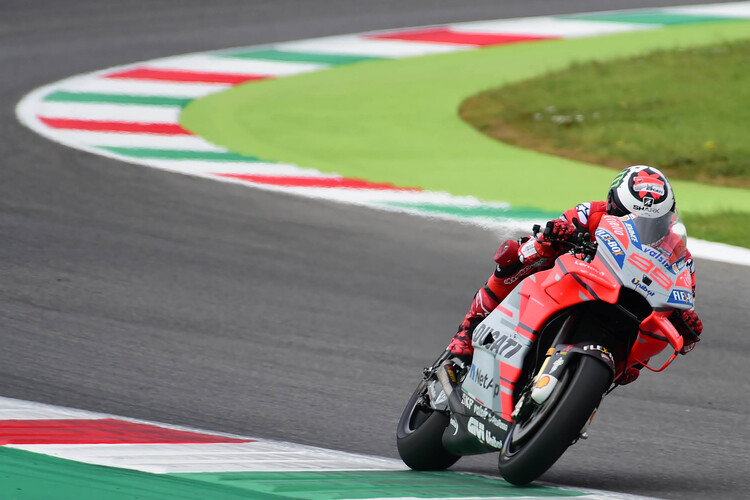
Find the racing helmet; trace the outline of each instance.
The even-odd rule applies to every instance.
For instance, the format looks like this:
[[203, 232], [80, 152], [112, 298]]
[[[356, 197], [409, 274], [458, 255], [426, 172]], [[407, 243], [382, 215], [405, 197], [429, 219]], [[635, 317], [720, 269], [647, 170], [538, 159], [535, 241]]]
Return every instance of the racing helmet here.
[[648, 218], [656, 218], [664, 216], [675, 208], [675, 201], [672, 187], [665, 175], [657, 169], [649, 166], [641, 165], [635, 165], [622, 170], [615, 178], [610, 187], [607, 197], [607, 213], [611, 215], [620, 216], [631, 214]]

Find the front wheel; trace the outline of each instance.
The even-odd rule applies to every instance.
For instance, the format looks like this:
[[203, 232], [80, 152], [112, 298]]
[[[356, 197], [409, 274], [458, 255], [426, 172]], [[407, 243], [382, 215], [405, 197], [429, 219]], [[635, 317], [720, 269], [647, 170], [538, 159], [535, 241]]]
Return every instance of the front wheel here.
[[571, 444], [579, 437], [579, 433], [601, 401], [602, 396], [611, 383], [611, 370], [603, 363], [589, 356], [581, 356], [575, 364], [570, 364], [568, 376], [563, 376], [551, 395], [543, 404], [511, 425], [499, 458], [498, 466], [500, 474], [509, 482], [516, 485], [528, 484], [536, 479], [552, 466]]
[[427, 402], [425, 382], [422, 382], [410, 399], [405, 408], [398, 423], [397, 434], [397, 446], [400, 457], [407, 466], [415, 470], [443, 470], [454, 464], [460, 457], [449, 452], [443, 447], [442, 436], [449, 423], [449, 418], [446, 414], [433, 410]]

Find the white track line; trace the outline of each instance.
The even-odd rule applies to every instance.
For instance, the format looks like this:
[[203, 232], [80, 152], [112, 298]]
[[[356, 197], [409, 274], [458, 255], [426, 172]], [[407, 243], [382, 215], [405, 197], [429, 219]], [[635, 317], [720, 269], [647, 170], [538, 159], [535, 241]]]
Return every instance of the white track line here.
[[535, 18], [523, 18], [508, 20], [483, 21], [464, 23], [457, 23], [449, 25], [451, 29], [458, 32], [473, 33], [508, 34], [559, 37], [564, 38], [571, 38], [597, 36], [661, 28], [661, 25], [655, 25], [598, 21], [586, 21], [571, 19], [563, 19], [551, 17], [537, 17]]
[[157, 474], [180, 473], [255, 472], [350, 471], [375, 470], [408, 470], [405, 465], [394, 460], [355, 455], [348, 453], [275, 442], [254, 441], [245, 443], [154, 444], [96, 444], [74, 445], [8, 445], [8, 447], [84, 463], [128, 469]]
[[231, 88], [233, 85], [225, 84], [191, 83], [179, 83], [111, 78], [92, 78], [90, 74], [83, 78], [63, 81], [56, 90], [75, 92], [87, 92], [142, 96], [163, 96], [194, 99], [202, 97]]
[[181, 106], [136, 105], [132, 104], [111, 104], [84, 102], [67, 102], [43, 101], [39, 107], [37, 112], [39, 116], [50, 118], [61, 118], [83, 120], [152, 123], [169, 123], [174, 124], [179, 123], [179, 116], [182, 110]]
[[474, 49], [474, 46], [419, 42], [382, 39], [370, 39], [355, 35], [345, 35], [282, 43], [275, 45], [280, 50], [329, 54], [367, 56], [389, 58], [401, 58], [454, 52]]
[[149, 61], [143, 65], [149, 68], [172, 70], [193, 70], [203, 72], [210, 72], [232, 74], [250, 74], [280, 77], [322, 70], [330, 66], [323, 64], [288, 62], [270, 61], [218, 56], [207, 54], [192, 54], [194, 55], [179, 56]]
[[750, 18], [750, 3], [746, 2], [735, 2], [723, 4], [692, 6], [669, 8], [667, 12], [682, 14], [696, 15], [719, 16], [742, 18]]
[[325, 178], [323, 177], [338, 178], [336, 174], [325, 174], [313, 169], [301, 168], [294, 165], [279, 163], [251, 162], [224, 162], [193, 160], [148, 159], [147, 164], [166, 170], [178, 171], [189, 174], [203, 173], [208, 174], [236, 174], [278, 176], [310, 177]]
[[[148, 148], [160, 149], [189, 150], [211, 152], [227, 152], [227, 149], [207, 141], [201, 137], [188, 135], [166, 135], [139, 133], [124, 133], [116, 134], [104, 132], [68, 130], [55, 130], [55, 140], [68, 145], [76, 144], [77, 148], [82, 149], [86, 146], [91, 147], [90, 151], [102, 155], [102, 150], [92, 148], [95, 146], [108, 147]], [[118, 159], [130, 161], [130, 157], [118, 155]]]

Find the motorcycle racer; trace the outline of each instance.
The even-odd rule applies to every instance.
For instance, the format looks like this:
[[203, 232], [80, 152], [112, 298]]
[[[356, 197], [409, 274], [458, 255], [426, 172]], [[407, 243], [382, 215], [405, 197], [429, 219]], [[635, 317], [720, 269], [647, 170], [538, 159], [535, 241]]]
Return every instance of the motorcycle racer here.
[[[472, 334], [474, 329], [515, 287], [524, 278], [536, 272], [551, 268], [556, 258], [564, 252], [558, 243], [585, 233], [590, 240], [604, 214], [619, 216], [634, 214], [641, 217], [658, 218], [676, 212], [674, 194], [671, 185], [664, 174], [655, 168], [643, 165], [635, 165], [622, 170], [614, 179], [609, 189], [606, 201], [585, 202], [565, 211], [559, 218], [548, 222], [545, 232], [523, 237], [518, 240], [508, 240], [502, 243], [494, 256], [496, 268], [483, 287], [477, 291], [467, 314], [447, 348], [451, 356], [469, 365], [473, 355]], [[685, 354], [694, 348], [696, 341], [690, 333], [690, 329], [700, 336], [704, 326], [692, 307], [690, 310], [676, 311], [669, 317], [676, 330], [685, 337], [685, 344], [680, 353]], [[695, 297], [695, 278], [694, 263], [690, 252], [686, 250], [686, 264], [690, 271], [693, 297]], [[634, 381], [639, 375], [638, 369], [632, 368], [617, 381], [622, 385]]]

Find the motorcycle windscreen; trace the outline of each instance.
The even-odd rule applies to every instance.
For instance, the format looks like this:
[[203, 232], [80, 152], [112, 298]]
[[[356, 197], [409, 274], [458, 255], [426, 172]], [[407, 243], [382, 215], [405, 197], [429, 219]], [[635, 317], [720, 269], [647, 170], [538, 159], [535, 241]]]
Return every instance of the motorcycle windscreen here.
[[635, 217], [631, 216], [630, 219], [635, 229], [641, 244], [648, 246], [656, 250], [668, 260], [669, 264], [673, 264], [685, 258], [687, 246], [687, 234], [685, 226], [681, 221], [677, 212], [670, 212], [658, 218]]

